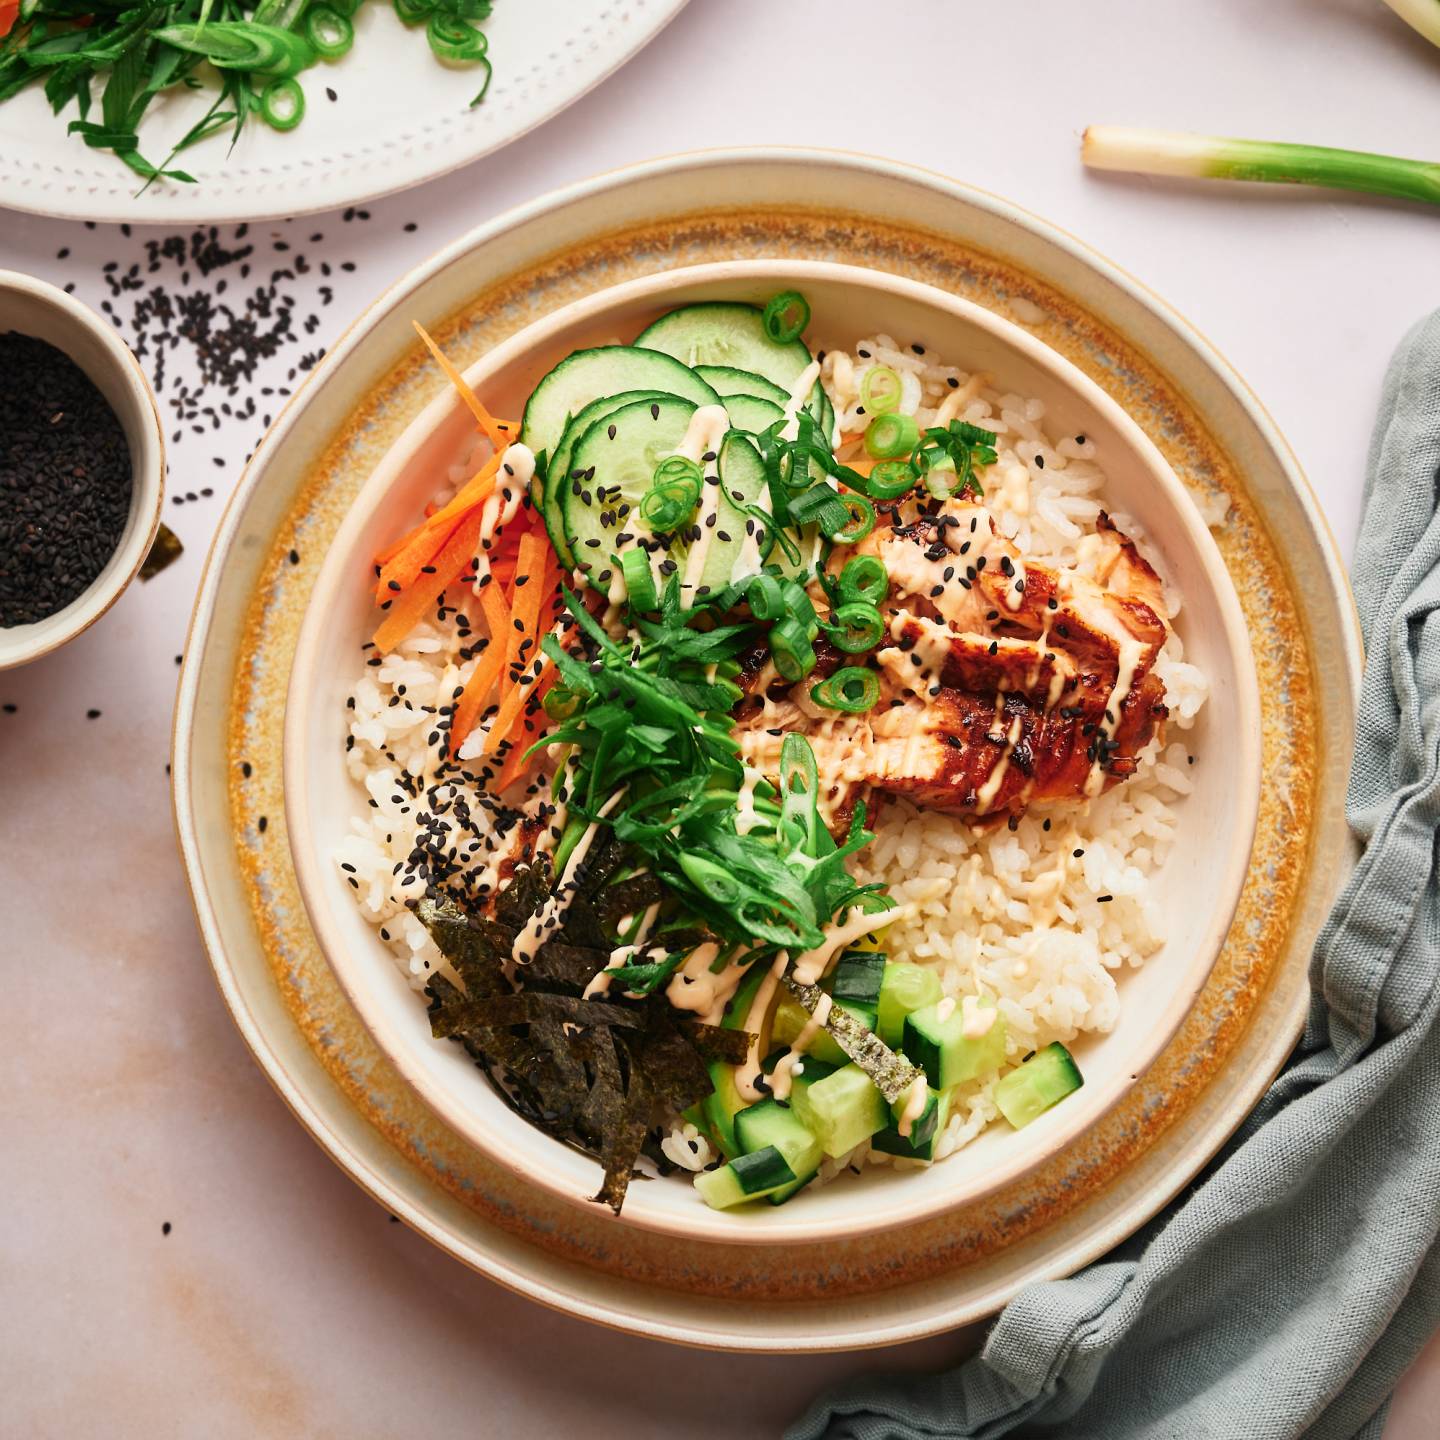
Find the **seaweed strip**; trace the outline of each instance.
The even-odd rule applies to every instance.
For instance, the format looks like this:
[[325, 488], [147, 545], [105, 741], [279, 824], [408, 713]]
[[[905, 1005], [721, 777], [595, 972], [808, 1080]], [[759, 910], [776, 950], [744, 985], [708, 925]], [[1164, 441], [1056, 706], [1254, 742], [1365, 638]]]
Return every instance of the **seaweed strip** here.
[[[838, 1006], [832, 1006], [823, 1025], [847, 1056], [865, 1072], [889, 1103], [893, 1104], [924, 1073], [890, 1048], [869, 1028]], [[813, 1014], [823, 994], [818, 985], [802, 985], [785, 975], [783, 983], [809, 1013]]]
[[613, 925], [625, 916], [639, 914], [652, 904], [662, 899], [666, 892], [664, 885], [652, 872], [618, 882], [608, 887], [597, 902], [597, 911], [602, 924]]
[[567, 995], [530, 991], [493, 996], [452, 1006], [432, 1024], [432, 1032], [438, 1039], [470, 1029], [499, 1028], [548, 1021], [594, 1026], [598, 1025], [621, 1028], [640, 1028], [644, 1016], [637, 1010]]
[[739, 1029], [728, 1029], [693, 1020], [680, 1021], [679, 1028], [703, 1058], [738, 1065], [743, 1064], [748, 1057], [751, 1045], [757, 1038], [752, 1033]]

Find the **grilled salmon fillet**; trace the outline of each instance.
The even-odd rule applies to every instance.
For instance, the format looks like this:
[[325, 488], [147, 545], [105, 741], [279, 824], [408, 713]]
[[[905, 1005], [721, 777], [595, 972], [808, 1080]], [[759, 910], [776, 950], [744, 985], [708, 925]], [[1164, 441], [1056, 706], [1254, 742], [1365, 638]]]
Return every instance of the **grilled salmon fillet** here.
[[[867, 715], [848, 715], [817, 706], [808, 695], [816, 676], [787, 689], [767, 670], [748, 670], [749, 696], [739, 709], [736, 732], [746, 763], [774, 778], [785, 733], [805, 733], [814, 749], [831, 819], [842, 823], [858, 799], [873, 793], [907, 798], [917, 805], [981, 818], [1017, 816], [1031, 806], [1081, 802], [1135, 773], [1138, 754], [1162, 730], [1168, 711], [1154, 662], [1170, 631], [1160, 577], [1105, 514], [1081, 544], [1075, 564], [1060, 571], [1025, 562], [983, 505], [952, 499], [936, 512], [900, 526], [881, 527], [837, 558], [840, 565], [858, 551], [881, 558], [891, 579], [883, 609], [890, 640], [869, 659], [881, 681], [881, 700]], [[818, 646], [821, 674], [848, 659]]]

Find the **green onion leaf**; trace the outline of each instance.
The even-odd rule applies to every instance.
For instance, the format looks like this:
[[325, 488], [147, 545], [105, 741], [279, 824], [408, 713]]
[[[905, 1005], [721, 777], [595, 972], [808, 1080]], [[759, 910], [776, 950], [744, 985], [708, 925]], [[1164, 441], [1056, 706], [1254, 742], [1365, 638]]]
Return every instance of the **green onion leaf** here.
[[354, 44], [354, 29], [348, 17], [329, 5], [319, 5], [306, 10], [302, 23], [305, 36], [320, 56], [327, 59], [335, 59], [347, 54]]
[[433, 13], [427, 21], [427, 38], [433, 53], [441, 60], [452, 63], [472, 63], [485, 58], [488, 45], [485, 35], [467, 22], [452, 15]]
[[653, 531], [663, 533], [673, 532], [689, 521], [698, 504], [703, 482], [703, 472], [698, 464], [684, 456], [672, 455], [661, 462], [654, 473], [652, 484], [639, 505], [639, 515]]
[[638, 546], [624, 551], [619, 560], [630, 605], [637, 611], [652, 611], [658, 608], [659, 603], [648, 552]]
[[746, 587], [746, 601], [755, 620], [768, 623], [780, 620], [785, 614], [784, 597], [780, 582], [774, 575], [762, 573], [751, 578]]

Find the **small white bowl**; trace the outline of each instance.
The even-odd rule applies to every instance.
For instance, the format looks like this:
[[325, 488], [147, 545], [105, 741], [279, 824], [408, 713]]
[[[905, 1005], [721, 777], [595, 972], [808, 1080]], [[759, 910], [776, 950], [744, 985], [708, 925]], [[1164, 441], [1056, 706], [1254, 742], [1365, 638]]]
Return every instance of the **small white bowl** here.
[[[917, 341], [952, 363], [992, 373], [997, 387], [1043, 398], [1056, 433], [1086, 433], [1099, 445], [1112, 507], [1136, 518], [1186, 599], [1180, 623], [1187, 654], [1208, 676], [1211, 694], [1190, 736], [1203, 753], [1223, 754], [1223, 763], [1197, 767], [1173, 851], [1157, 879], [1156, 899], [1167, 915], [1169, 939], [1142, 969], [1121, 979], [1121, 1016], [1111, 1034], [1086, 1036], [1073, 1046], [1086, 1079], [1082, 1090], [1020, 1132], [996, 1125], [951, 1157], [927, 1169], [903, 1173], [875, 1166], [781, 1206], [710, 1211], [681, 1180], [631, 1185], [621, 1221], [688, 1239], [769, 1244], [834, 1240], [918, 1222], [991, 1194], [1039, 1165], [1118, 1103], [1170, 1041], [1203, 987], [1230, 927], [1249, 862], [1260, 795], [1260, 702], [1249, 636], [1233, 583], [1196, 507], [1156, 447], [1122, 409], [1076, 367], [1019, 327], [968, 301], [889, 273], [821, 262], [760, 260], [682, 268], [626, 283], [561, 308], [490, 351], [465, 374], [497, 413], [515, 413], [537, 380], [572, 348], [634, 335], [661, 312], [682, 304], [721, 298], [760, 301], [782, 289], [800, 288], [813, 306], [812, 340], [841, 345], [881, 331]], [[345, 707], [374, 618], [370, 556], [415, 520], [473, 434], [473, 420], [447, 385], [390, 450], [359, 494], [329, 549], [308, 605], [290, 678], [283, 749], [287, 832], [302, 896], [321, 947], [360, 1016], [409, 1083], [450, 1127], [514, 1173], [576, 1204], [595, 1193], [599, 1164], [539, 1132], [500, 1101], [459, 1045], [431, 1039], [424, 998], [411, 990], [343, 882], [333, 851], [366, 801], [344, 767]]]
[[159, 528], [164, 493], [165, 461], [163, 432], [151, 387], [136, 359], [108, 321], [55, 286], [17, 272], [0, 270], [0, 335], [12, 330], [48, 343], [66, 354], [91, 380], [117, 416], [128, 443], [133, 480], [129, 516], [115, 551], [87, 589], [62, 609], [36, 623], [0, 628], [0, 670], [18, 667], [54, 651], [88, 628], [107, 611], [140, 569]]

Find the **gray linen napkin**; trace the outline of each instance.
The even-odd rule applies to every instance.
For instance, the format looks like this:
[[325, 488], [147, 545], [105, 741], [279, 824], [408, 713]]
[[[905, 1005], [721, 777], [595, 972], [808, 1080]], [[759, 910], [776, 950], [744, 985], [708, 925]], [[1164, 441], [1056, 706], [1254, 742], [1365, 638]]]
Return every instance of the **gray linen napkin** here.
[[821, 1398], [789, 1432], [790, 1440], [919, 1440], [923, 1437], [1065, 1436], [1067, 1440], [1207, 1440], [1380, 1436], [1390, 1391], [1440, 1321], [1440, 887], [1437, 883], [1440, 770], [1440, 317], [1437, 313], [1410, 332], [1391, 364], [1371, 453], [1353, 582], [1368, 649], [1346, 814], [1365, 851], [1317, 942], [1311, 972], [1313, 999], [1304, 1039], [1292, 1063], [1198, 1187], [1139, 1236], [1073, 1279], [1029, 1286], [999, 1316], [980, 1356], [938, 1377], [862, 1377]]

